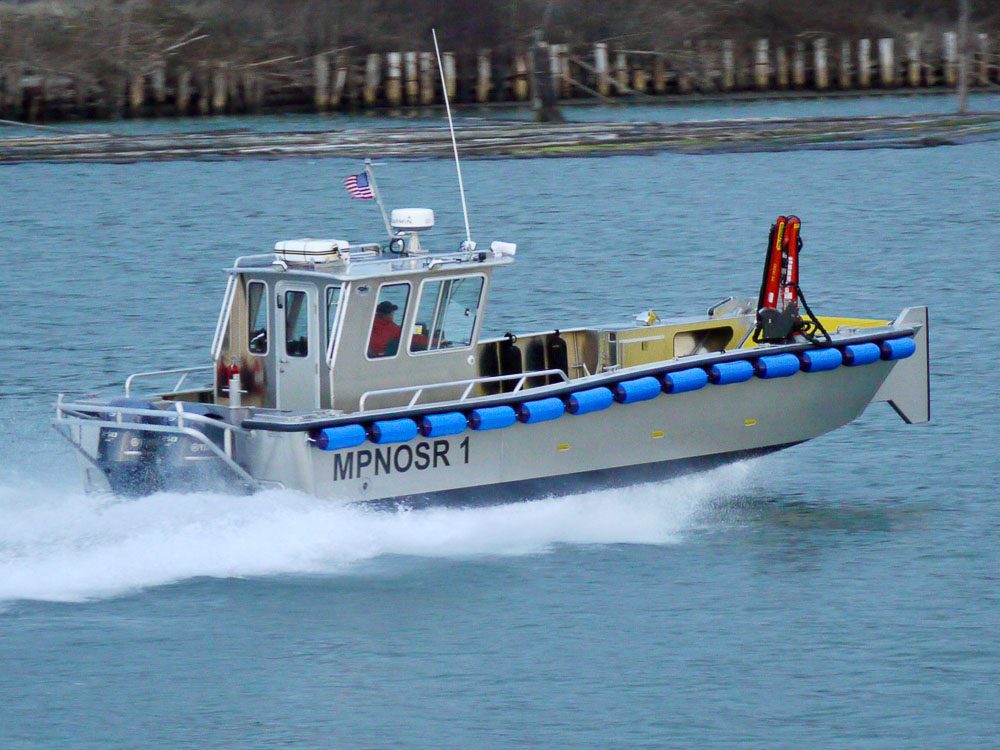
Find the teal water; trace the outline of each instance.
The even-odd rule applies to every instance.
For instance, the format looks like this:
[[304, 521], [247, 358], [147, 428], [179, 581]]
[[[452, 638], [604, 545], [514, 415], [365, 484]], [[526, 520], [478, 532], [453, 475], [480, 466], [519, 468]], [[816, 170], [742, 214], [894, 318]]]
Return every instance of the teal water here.
[[[284, 491], [252, 497], [165, 494], [130, 502], [82, 494], [72, 454], [47, 425], [56, 394], [107, 391], [133, 371], [205, 362], [224, 282], [221, 270], [235, 254], [265, 251], [275, 239], [305, 236], [377, 237], [380, 223], [372, 205], [347, 199], [339, 181], [359, 165], [341, 159], [111, 165], [16, 165], [0, 169], [4, 303], [0, 339], [0, 748], [769, 747], [986, 747], [996, 744], [1000, 698], [998, 504], [1000, 406], [993, 311], [1000, 308], [1000, 143], [923, 150], [469, 161], [464, 168], [475, 238], [519, 242], [518, 263], [498, 278], [487, 321], [493, 332], [608, 320], [650, 308], [667, 314], [700, 311], [729, 293], [754, 294], [768, 225], [778, 213], [796, 212], [804, 221], [803, 285], [813, 307], [827, 314], [893, 315], [910, 303], [931, 306], [933, 422], [910, 428], [883, 403], [843, 430], [765, 459], [673, 481], [494, 507], [384, 511], [334, 505]], [[432, 205], [439, 216], [431, 245], [455, 246], [463, 235], [450, 162], [387, 160], [379, 179], [393, 205]]]

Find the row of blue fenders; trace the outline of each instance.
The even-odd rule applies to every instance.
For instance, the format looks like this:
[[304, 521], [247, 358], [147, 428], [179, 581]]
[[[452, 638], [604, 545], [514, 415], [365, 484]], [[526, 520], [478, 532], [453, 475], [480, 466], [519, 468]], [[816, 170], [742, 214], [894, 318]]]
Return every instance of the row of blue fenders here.
[[802, 371], [809, 373], [833, 370], [841, 366], [862, 366], [881, 360], [906, 359], [916, 351], [913, 338], [897, 338], [875, 343], [865, 343], [803, 351], [797, 354], [785, 353], [713, 364], [710, 368], [694, 367], [656, 376], [650, 375], [618, 382], [609, 387], [599, 386], [571, 393], [564, 398], [556, 396], [509, 405], [474, 408], [467, 413], [456, 411], [423, 415], [419, 420], [400, 418], [375, 421], [368, 425], [355, 424], [323, 428], [315, 435], [314, 444], [322, 450], [332, 451], [355, 447], [369, 440], [378, 444], [407, 442], [421, 435], [425, 437], [441, 437], [458, 434], [469, 428], [480, 431], [508, 428], [518, 422], [529, 424], [554, 420], [566, 413], [580, 415], [603, 410], [615, 403], [626, 404], [650, 400], [663, 393], [676, 394], [698, 390], [708, 384], [723, 385], [744, 382], [755, 376], [766, 379], [788, 377]]

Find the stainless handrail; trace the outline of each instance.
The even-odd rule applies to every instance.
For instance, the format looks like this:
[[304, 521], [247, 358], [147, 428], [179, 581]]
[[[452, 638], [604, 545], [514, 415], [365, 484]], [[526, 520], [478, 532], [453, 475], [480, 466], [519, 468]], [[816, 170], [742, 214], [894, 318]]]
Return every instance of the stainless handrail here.
[[207, 365], [194, 367], [181, 368], [135, 373], [129, 376], [125, 382], [125, 396], [130, 397], [132, 384], [135, 380], [143, 378], [150, 378], [159, 376], [179, 374], [181, 375], [174, 387], [172, 391], [176, 392], [185, 381], [190, 374], [201, 371], [209, 371], [213, 370], [214, 365]]
[[417, 403], [425, 390], [429, 390], [448, 387], [467, 386], [457, 401], [463, 401], [467, 399], [475, 386], [479, 384], [519, 379], [511, 393], [519, 392], [529, 378], [557, 375], [565, 382], [571, 382], [566, 373], [559, 369], [546, 370], [476, 378], [412, 386], [406, 386], [366, 391], [361, 397], [359, 403], [359, 411], [364, 413], [366, 401], [370, 397], [415, 391], [407, 406], [412, 407]]

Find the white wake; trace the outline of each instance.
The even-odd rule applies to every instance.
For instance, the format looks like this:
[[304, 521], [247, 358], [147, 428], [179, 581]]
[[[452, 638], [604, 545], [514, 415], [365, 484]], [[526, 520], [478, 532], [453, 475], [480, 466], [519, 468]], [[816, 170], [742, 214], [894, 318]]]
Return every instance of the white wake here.
[[271, 491], [247, 497], [208, 493], [186, 494], [163, 493], [138, 500], [125, 500], [27, 485], [0, 487], [0, 602], [20, 599], [73, 601], [108, 597], [200, 576], [223, 578], [291, 574], [339, 574], [378, 556], [459, 557], [522, 555], [545, 552], [558, 545], [623, 544], [673, 544], [699, 522], [700, 513], [713, 501], [741, 491], [753, 464], [740, 464], [666, 482], [488, 507], [384, 510], [329, 502], [288, 491]]

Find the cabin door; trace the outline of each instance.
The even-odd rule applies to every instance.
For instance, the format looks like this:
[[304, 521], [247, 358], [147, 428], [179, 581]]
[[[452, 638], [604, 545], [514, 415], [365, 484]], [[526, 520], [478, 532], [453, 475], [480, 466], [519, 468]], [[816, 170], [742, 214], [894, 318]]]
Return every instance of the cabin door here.
[[277, 408], [291, 410], [306, 410], [320, 408], [320, 358], [322, 354], [319, 333], [317, 289], [308, 285], [281, 281], [276, 286], [275, 304], [276, 308], [277, 378], [276, 396]]

